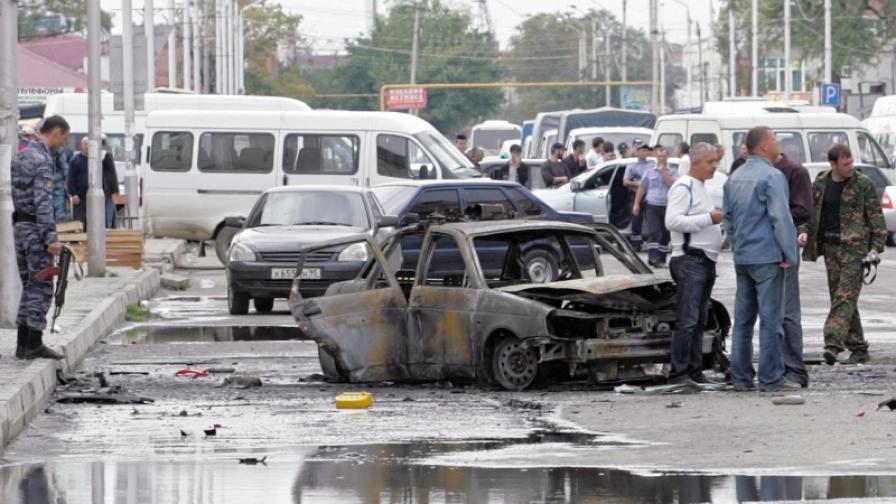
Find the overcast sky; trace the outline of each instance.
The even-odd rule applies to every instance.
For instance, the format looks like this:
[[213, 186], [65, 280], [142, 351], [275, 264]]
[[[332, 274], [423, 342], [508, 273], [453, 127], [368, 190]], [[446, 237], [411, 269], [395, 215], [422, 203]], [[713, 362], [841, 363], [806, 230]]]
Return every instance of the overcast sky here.
[[[316, 50], [327, 51], [342, 48], [344, 38], [352, 38], [366, 31], [366, 0], [279, 0], [280, 4], [285, 8], [304, 17], [301, 27], [302, 35]], [[622, 14], [622, 0], [487, 0], [497, 35], [502, 47], [506, 46], [516, 27], [528, 16], [543, 12], [574, 11], [583, 12], [593, 8], [605, 8], [615, 12], [620, 19]], [[718, 9], [719, 0], [660, 0], [660, 15], [661, 23], [667, 34], [667, 40], [673, 42], [685, 42], [687, 35], [688, 8], [694, 21], [699, 21], [705, 33], [710, 19], [710, 7]], [[645, 29], [648, 25], [649, 0], [628, 0], [628, 13], [627, 20], [630, 26]], [[102, 0], [102, 7], [115, 13], [115, 32], [120, 32], [120, 0]], [[479, 12], [475, 0], [443, 0], [454, 7], [469, 9], [474, 15]], [[168, 5], [168, 0], [154, 0], [158, 22], [162, 22], [162, 14]], [[135, 22], [142, 19], [143, 0], [133, 0]], [[379, 13], [385, 13], [393, 2], [389, 0], [379, 0]], [[178, 6], [182, 5], [182, 0], [175, 0]]]

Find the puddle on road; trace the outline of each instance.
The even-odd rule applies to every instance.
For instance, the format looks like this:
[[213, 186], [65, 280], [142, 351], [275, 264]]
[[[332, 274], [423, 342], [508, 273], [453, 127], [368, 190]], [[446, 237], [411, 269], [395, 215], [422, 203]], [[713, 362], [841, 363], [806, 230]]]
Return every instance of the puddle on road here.
[[136, 344], [141, 345], [191, 343], [249, 341], [272, 341], [301, 340], [308, 339], [301, 336], [296, 326], [198, 326], [143, 325], [119, 331], [109, 336], [105, 341], [110, 344]]
[[69, 460], [0, 467], [0, 495], [3, 503], [123, 503], [170, 504], [184, 502], [242, 503], [247, 502], [284, 503], [352, 502], [365, 503], [469, 503], [511, 503], [524, 502], [557, 503], [591, 502], [612, 503], [676, 503], [879, 498], [896, 497], [896, 476], [836, 476], [830, 477], [709, 475], [645, 472], [637, 473], [611, 469], [564, 467], [492, 467], [432, 465], [442, 455], [494, 451], [516, 445], [563, 442], [578, 446], [601, 444], [594, 436], [538, 433], [522, 439], [473, 441], [454, 443], [401, 443], [308, 448], [304, 453], [269, 453], [266, 465], [239, 465], [237, 457], [264, 457], [266, 453], [197, 453], [197, 461], [171, 460], [129, 461], [85, 461]]

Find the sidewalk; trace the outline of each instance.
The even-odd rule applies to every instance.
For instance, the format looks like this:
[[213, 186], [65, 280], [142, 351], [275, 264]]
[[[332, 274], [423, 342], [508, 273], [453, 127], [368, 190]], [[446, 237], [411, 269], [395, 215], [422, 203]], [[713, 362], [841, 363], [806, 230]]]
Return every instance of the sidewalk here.
[[70, 279], [64, 308], [56, 324], [58, 332], [54, 334], [49, 333], [49, 324], [43, 340], [49, 346], [63, 350], [66, 359], [60, 364], [50, 360], [21, 361], [14, 359], [16, 329], [0, 328], [0, 454], [23, 431], [25, 427], [45, 406], [56, 385], [57, 364], [67, 371], [77, 367], [97, 341], [108, 334], [124, 320], [127, 304], [137, 304], [142, 300], [149, 299], [159, 287], [159, 272], [155, 269], [136, 270], [128, 268], [110, 268], [110, 273], [117, 275], [109, 278], [87, 278], [77, 281]]

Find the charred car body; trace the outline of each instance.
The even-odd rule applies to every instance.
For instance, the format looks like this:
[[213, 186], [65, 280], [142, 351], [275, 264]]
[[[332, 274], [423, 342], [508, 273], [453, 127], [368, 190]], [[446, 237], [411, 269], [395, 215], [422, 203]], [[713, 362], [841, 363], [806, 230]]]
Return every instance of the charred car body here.
[[[644, 378], [644, 364], [668, 363], [675, 318], [676, 287], [671, 280], [653, 274], [613, 226], [599, 224], [591, 228], [575, 224], [539, 221], [493, 221], [420, 225], [400, 230], [380, 246], [367, 235], [305, 248], [306, 255], [320, 248], [365, 242], [371, 257], [356, 279], [331, 285], [323, 297], [303, 299], [299, 296], [300, 274], [294, 282], [290, 306], [301, 330], [317, 342], [322, 369], [329, 380], [354, 382], [451, 380], [494, 382], [508, 390], [524, 390], [540, 376], [573, 377], [610, 381]], [[711, 302], [703, 349], [707, 366], [724, 358], [724, 341], [731, 325], [727, 311], [719, 302]], [[536, 246], [553, 255], [560, 267], [559, 278], [549, 283], [535, 283], [529, 278], [521, 256]], [[407, 237], [422, 234], [423, 247], [416, 264], [406, 264], [400, 246]]]

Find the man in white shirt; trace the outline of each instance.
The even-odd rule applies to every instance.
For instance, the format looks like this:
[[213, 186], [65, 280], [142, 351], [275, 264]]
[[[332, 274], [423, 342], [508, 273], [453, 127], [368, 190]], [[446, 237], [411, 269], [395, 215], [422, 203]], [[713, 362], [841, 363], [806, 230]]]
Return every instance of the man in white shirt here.
[[675, 157], [679, 158], [678, 172], [679, 176], [688, 175], [690, 170], [691, 162], [689, 154], [690, 148], [689, 143], [682, 141], [676, 146], [674, 154]]
[[677, 285], [677, 318], [671, 344], [671, 365], [668, 379], [669, 383], [709, 383], [713, 382], [703, 374], [702, 343], [709, 302], [716, 275], [716, 263], [722, 242], [721, 227], [722, 211], [715, 207], [704, 186], [705, 181], [712, 178], [718, 166], [719, 160], [715, 147], [701, 141], [690, 148], [691, 167], [689, 175], [682, 176], [669, 188], [665, 222], [666, 226], [671, 233], [672, 257], [670, 264], [670, 272]]
[[586, 155], [586, 169], [589, 170], [597, 166], [604, 161], [604, 155], [603, 151], [604, 139], [598, 136], [592, 140], [592, 148]]

